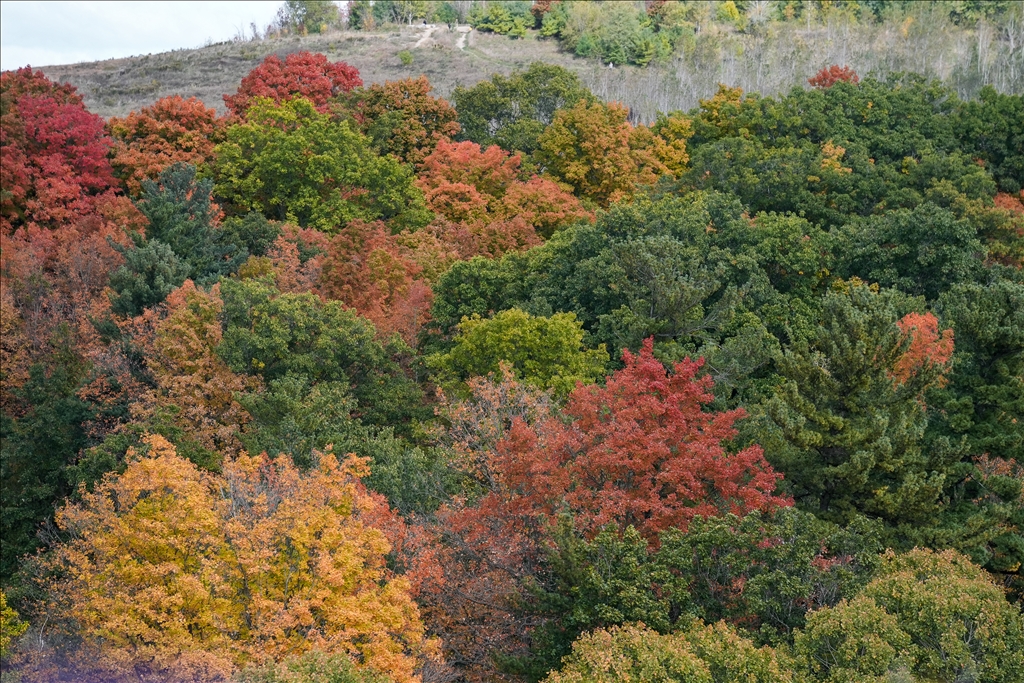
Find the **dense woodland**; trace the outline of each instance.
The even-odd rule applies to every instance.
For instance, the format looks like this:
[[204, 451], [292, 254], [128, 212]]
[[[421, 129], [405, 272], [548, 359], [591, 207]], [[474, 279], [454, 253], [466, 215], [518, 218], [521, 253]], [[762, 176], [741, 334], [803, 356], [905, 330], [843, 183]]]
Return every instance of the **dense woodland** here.
[[1020, 682], [1024, 664], [1024, 100], [986, 86], [974, 100], [914, 73], [869, 77], [840, 64], [823, 68], [785, 96], [764, 97], [725, 85], [691, 111], [666, 111], [644, 126], [622, 104], [601, 101], [570, 71], [543, 63], [435, 98], [425, 77], [364, 86], [357, 69], [318, 53], [269, 57], [225, 97], [225, 116], [195, 100], [169, 96], [123, 118], [103, 119], [87, 111], [75, 90], [27, 67], [1, 74], [0, 435], [2, 442], [0, 597], [3, 681], [474, 682]]

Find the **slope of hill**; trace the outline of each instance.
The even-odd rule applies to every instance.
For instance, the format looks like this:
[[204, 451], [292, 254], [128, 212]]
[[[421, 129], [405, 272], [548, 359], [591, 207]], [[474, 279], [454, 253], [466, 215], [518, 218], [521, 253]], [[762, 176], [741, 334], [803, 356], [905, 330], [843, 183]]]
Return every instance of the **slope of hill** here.
[[[714, 92], [719, 81], [768, 95], [806, 84], [806, 78], [827, 64], [847, 64], [861, 74], [911, 71], [953, 86], [961, 97], [973, 97], [985, 83], [1004, 93], [1024, 93], [1024, 25], [960, 27], [947, 22], [836, 23], [814, 26], [775, 24], [760, 32], [743, 34], [713, 25], [688, 41], [680, 54], [662, 66], [643, 68], [605, 64], [563, 52], [556, 41], [540, 38], [531, 30], [523, 40], [442, 26], [391, 27], [375, 32], [340, 31], [323, 34], [215, 44], [201, 48], [82, 64], [42, 67], [49, 78], [77, 86], [90, 110], [105, 117], [123, 115], [167, 95], [196, 96], [222, 112], [222, 94], [233, 92], [242, 77], [266, 56], [307, 50], [355, 65], [366, 83], [427, 75], [437, 95], [446, 96], [458, 85], [471, 85], [495, 73], [509, 73], [536, 60], [573, 69], [599, 98], [625, 102], [637, 120], [652, 120], [658, 111], [687, 110]], [[413, 57], [403, 62], [399, 55], [406, 50]]]

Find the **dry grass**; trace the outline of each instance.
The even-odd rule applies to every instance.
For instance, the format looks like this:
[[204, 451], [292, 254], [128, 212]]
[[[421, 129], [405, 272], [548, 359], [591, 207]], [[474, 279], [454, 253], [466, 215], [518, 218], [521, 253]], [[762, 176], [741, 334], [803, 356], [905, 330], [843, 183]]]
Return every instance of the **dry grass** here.
[[[899, 24], [835, 24], [805, 28], [798, 25], [775, 24], [758, 33], [742, 34], [713, 26], [688, 42], [681, 54], [665, 65], [643, 69], [617, 66], [613, 68], [562, 52], [554, 40], [538, 38], [532, 31], [524, 41], [472, 31], [463, 50], [457, 48], [459, 33], [440, 26], [427, 37], [424, 27], [397, 27], [375, 32], [348, 31], [211, 45], [203, 48], [74, 65], [42, 67], [48, 77], [75, 85], [84, 96], [89, 109], [105, 117], [122, 116], [167, 95], [195, 96], [223, 112], [222, 94], [234, 92], [241, 78], [269, 54], [285, 55], [306, 49], [356, 66], [366, 84], [426, 75], [438, 96], [448, 96], [457, 85], [470, 86], [497, 73], [507, 74], [537, 61], [560, 65], [575, 72], [601, 99], [620, 101], [631, 107], [634, 120], [651, 121], [659, 111], [687, 110], [714, 93], [719, 81], [769, 95], [805, 85], [808, 77], [827, 64], [847, 64], [861, 74], [911, 71], [944, 81], [964, 97], [975, 97], [983, 84], [990, 83], [1003, 92], [1024, 93], [1024, 28], [1019, 23], [997, 29], [984, 24], [969, 29], [953, 26], [946, 21], [927, 17], [921, 21]], [[406, 49], [414, 55], [412, 63], [404, 66], [398, 54]]]
[[[438, 95], [446, 96], [458, 85], [471, 85], [496, 73], [507, 74], [537, 61], [559, 64], [575, 71], [598, 71], [599, 65], [560, 52], [556, 42], [532, 37], [519, 41], [488, 34], [470, 33], [464, 51], [456, 48], [459, 33], [440, 27], [419, 47], [415, 47], [425, 32], [421, 27], [397, 27], [388, 31], [367, 33], [350, 31], [300, 37], [296, 36], [248, 42], [222, 43], [196, 49], [70, 65], [43, 67], [44, 73], [52, 79], [75, 85], [83, 95], [90, 110], [105, 117], [122, 116], [167, 95], [195, 96], [223, 112], [222, 94], [234, 92], [243, 76], [270, 54], [282, 56], [302, 50], [325, 53], [332, 61], [342, 60], [356, 67], [366, 84], [426, 75]], [[403, 65], [397, 54], [407, 49], [415, 56], [411, 64]]]

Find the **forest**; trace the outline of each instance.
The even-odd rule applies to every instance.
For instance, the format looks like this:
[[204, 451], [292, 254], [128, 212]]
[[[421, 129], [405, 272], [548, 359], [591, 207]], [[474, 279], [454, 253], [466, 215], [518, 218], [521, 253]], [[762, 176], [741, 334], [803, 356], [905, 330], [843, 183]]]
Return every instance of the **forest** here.
[[[357, 68], [319, 53], [270, 55], [223, 98], [225, 113], [176, 95], [107, 121], [87, 110], [77, 90], [28, 67], [0, 75], [0, 660], [2, 681], [232, 681], [238, 683], [671, 683], [1020, 683], [1024, 658], [1024, 96], [983, 86], [974, 98], [918, 73], [860, 74], [843, 63], [822, 66], [785, 94], [764, 96], [725, 83], [691, 110], [662, 112], [643, 124], [622, 103], [602, 101], [571, 70], [541, 63], [436, 97], [425, 76], [365, 85]], [[559, 2], [528, 4], [541, 26], [559, 26]], [[676, 3], [648, 2], [653, 17]]]

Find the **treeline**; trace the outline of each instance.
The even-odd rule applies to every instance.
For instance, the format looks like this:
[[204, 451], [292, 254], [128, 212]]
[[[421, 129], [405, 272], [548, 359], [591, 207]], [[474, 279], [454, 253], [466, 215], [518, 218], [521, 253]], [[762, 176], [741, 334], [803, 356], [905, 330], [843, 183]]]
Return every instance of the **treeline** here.
[[1016, 681], [1024, 664], [1021, 563], [1024, 559], [1024, 99], [985, 87], [974, 101], [915, 74], [879, 80], [833, 65], [782, 97], [764, 97], [724, 85], [693, 110], [663, 112], [645, 126], [620, 104], [603, 102], [568, 71], [541, 64], [436, 98], [425, 78], [364, 86], [356, 69], [312, 53], [268, 58], [224, 98], [227, 115], [175, 96], [106, 123], [86, 110], [78, 93], [27, 68], [2, 74], [2, 200], [0, 204], [2, 651], [5, 680], [474, 681], [849, 681]]

